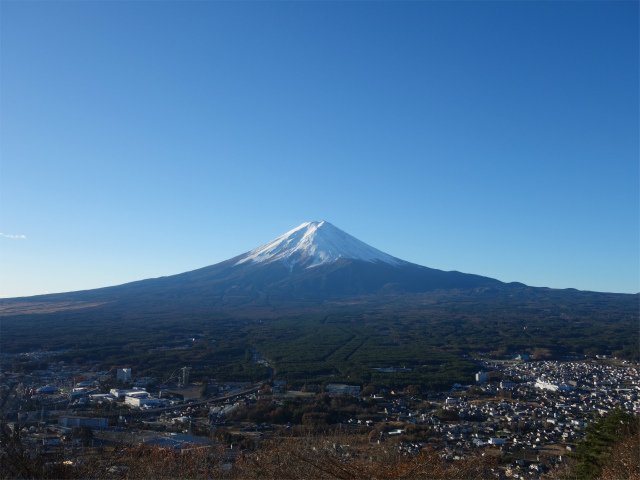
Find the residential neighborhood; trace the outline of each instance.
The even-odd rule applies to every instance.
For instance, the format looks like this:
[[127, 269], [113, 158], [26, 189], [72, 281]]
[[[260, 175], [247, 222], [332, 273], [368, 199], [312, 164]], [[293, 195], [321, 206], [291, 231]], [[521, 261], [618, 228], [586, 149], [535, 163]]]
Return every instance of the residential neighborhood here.
[[[249, 412], [257, 407], [275, 410], [294, 400], [300, 405], [321, 401], [352, 406], [338, 411], [333, 422], [347, 431], [367, 435], [370, 442], [383, 445], [392, 442], [403, 455], [415, 455], [425, 448], [436, 448], [443, 459], [454, 462], [477, 452], [499, 458], [501, 467], [495, 472], [497, 477], [534, 479], [562, 463], [584, 436], [586, 425], [615, 408], [640, 414], [640, 378], [638, 365], [614, 359], [576, 359], [565, 361], [535, 361], [520, 359], [511, 361], [479, 360], [474, 383], [453, 385], [449, 391], [423, 393], [331, 383], [316, 386], [314, 391], [289, 390], [284, 381], [257, 382], [211, 382], [207, 385], [182, 384], [183, 377], [173, 384], [161, 384], [150, 378], [132, 378], [131, 368], [114, 368], [109, 371], [97, 371], [96, 366], [47, 362], [52, 353], [34, 352], [19, 357], [3, 354], [1, 385], [3, 400], [2, 423], [5, 430], [22, 432], [25, 444], [43, 454], [68, 451], [69, 447], [82, 448], [105, 447], [124, 438], [129, 442], [180, 449], [195, 445], [223, 445], [231, 462], [239, 452], [244, 438], [259, 440], [296, 428], [296, 420], [284, 423], [251, 421]], [[46, 364], [46, 368], [21, 371], [18, 367], [27, 356], [31, 365]], [[303, 417], [302, 425], [312, 425]]]

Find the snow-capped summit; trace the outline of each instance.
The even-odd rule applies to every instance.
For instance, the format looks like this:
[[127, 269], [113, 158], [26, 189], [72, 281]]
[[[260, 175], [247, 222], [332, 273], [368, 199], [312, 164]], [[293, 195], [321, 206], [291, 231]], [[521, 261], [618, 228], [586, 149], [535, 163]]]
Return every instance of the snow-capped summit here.
[[407, 263], [368, 245], [325, 221], [319, 222], [306, 222], [272, 241], [246, 253], [236, 264], [237, 265], [247, 262], [266, 263], [281, 261], [291, 270], [297, 265], [303, 268], [308, 268], [342, 259], [357, 260], [369, 262], [382, 262], [392, 265], [401, 265]]

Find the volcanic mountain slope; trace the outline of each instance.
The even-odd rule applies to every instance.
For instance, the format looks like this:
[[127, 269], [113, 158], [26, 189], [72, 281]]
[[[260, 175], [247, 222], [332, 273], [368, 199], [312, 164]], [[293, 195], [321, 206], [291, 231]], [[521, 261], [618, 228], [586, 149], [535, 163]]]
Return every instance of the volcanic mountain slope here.
[[[270, 356], [279, 372], [288, 379], [304, 379], [311, 371], [319, 375], [335, 371], [347, 374], [359, 357], [360, 379], [384, 357], [384, 364], [441, 365], [450, 361], [450, 351], [461, 352], [476, 349], [520, 350], [536, 347], [563, 355], [570, 351], [603, 353], [620, 352], [628, 358], [637, 358], [638, 296], [530, 287], [516, 283], [504, 283], [487, 277], [427, 268], [395, 258], [361, 242], [325, 221], [303, 224], [269, 243], [221, 263], [185, 273], [94, 290], [1, 300], [2, 351], [15, 353], [43, 349], [49, 350], [70, 349], [85, 357], [118, 364], [133, 363], [144, 369], [155, 368], [156, 373], [190, 364], [206, 369], [213, 359], [235, 372], [240, 363], [248, 379], [253, 364], [244, 357], [254, 348]], [[200, 346], [169, 361], [165, 350], [152, 355], [151, 348], [200, 336]], [[217, 370], [209, 372], [212, 378], [224, 373]], [[430, 370], [424, 374], [433, 379], [436, 372]]]
[[126, 302], [143, 302], [154, 310], [169, 302], [178, 302], [186, 307], [190, 304], [199, 307], [250, 302], [267, 298], [272, 301], [335, 299], [350, 296], [398, 293], [414, 293], [445, 289], [469, 289], [506, 285], [497, 280], [481, 276], [433, 269], [406, 262], [373, 248], [326, 221], [304, 223], [272, 241], [246, 253], [215, 265], [177, 275], [139, 281], [117, 286], [85, 291], [6, 300], [3, 307], [6, 313], [18, 313], [22, 305], [41, 302], [52, 303], [68, 302], [64, 308], [78, 307], [77, 302], [96, 304]]

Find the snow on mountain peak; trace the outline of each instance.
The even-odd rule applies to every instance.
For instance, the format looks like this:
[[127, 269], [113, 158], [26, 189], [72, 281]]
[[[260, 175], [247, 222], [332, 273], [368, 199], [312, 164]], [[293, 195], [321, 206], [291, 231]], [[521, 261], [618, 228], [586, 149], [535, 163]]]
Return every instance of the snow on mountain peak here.
[[370, 246], [325, 221], [319, 222], [306, 222], [272, 241], [246, 253], [235, 265], [251, 261], [255, 263], [269, 263], [275, 261], [282, 261], [291, 269], [297, 264], [307, 268], [342, 259], [360, 260], [370, 262], [379, 261], [394, 265], [398, 265], [404, 262]]

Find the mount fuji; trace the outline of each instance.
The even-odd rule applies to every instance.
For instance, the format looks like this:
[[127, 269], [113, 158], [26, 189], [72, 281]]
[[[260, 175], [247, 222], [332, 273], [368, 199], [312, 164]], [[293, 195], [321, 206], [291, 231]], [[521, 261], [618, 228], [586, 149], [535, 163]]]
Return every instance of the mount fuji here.
[[325, 221], [304, 223], [272, 241], [231, 260], [234, 273], [241, 275], [241, 283], [245, 288], [251, 284], [277, 297], [288, 296], [318, 299], [326, 296], [337, 297], [344, 295], [367, 295], [383, 293], [418, 292], [438, 289], [473, 288], [502, 284], [498, 281], [490, 278], [456, 272], [446, 272], [421, 266], [399, 259], [372, 247]]
[[[169, 303], [199, 310], [216, 305], [242, 304], [267, 299], [272, 302], [336, 299], [353, 296], [428, 292], [436, 290], [467, 289], [505, 285], [500, 281], [486, 277], [452, 271], [448, 272], [417, 265], [394, 257], [366, 244], [326, 221], [304, 223], [281, 236], [248, 252], [217, 264], [181, 274], [139, 281], [111, 287], [83, 291], [22, 298], [22, 302], [68, 303], [77, 306], [75, 302], [110, 305], [115, 307], [119, 304], [144, 304], [150, 309], [158, 311]], [[2, 309], [5, 313], [12, 312], [17, 299], [4, 299]]]
[[[396, 258], [364, 243], [327, 222], [308, 222], [261, 246], [223, 262], [181, 274], [144, 280], [100, 289], [1, 300], [3, 351], [24, 352], [46, 347], [52, 349], [84, 348], [89, 356], [121, 363], [138, 362], [147, 347], [199, 334], [212, 339], [226, 339], [224, 345], [235, 353], [227, 358], [241, 361], [249, 347], [272, 345], [273, 359], [281, 369], [289, 368], [279, 359], [295, 341], [298, 348], [289, 365], [297, 365], [310, 349], [309, 371], [326, 373], [326, 369], [349, 367], [346, 359], [343, 367], [321, 363], [313, 352], [316, 344], [324, 344], [328, 352], [337, 352], [349, 359], [359, 344], [367, 348], [363, 358], [376, 358], [383, 346], [390, 358], [399, 358], [395, 346], [414, 345], [406, 352], [424, 352], [425, 345], [445, 345], [449, 348], [484, 348], [498, 344], [505, 350], [540, 346], [558, 351], [590, 348], [600, 353], [619, 350], [634, 351], [637, 328], [637, 296], [531, 287], [518, 283], [504, 283], [488, 277], [424, 267]], [[194, 349], [189, 361], [202, 365], [205, 348]], [[576, 336], [574, 331], [588, 332], [588, 338]], [[379, 338], [391, 332], [395, 338]], [[296, 372], [308, 371], [298, 365]], [[112, 350], [120, 353], [109, 358]], [[425, 362], [412, 356], [414, 362]]]

